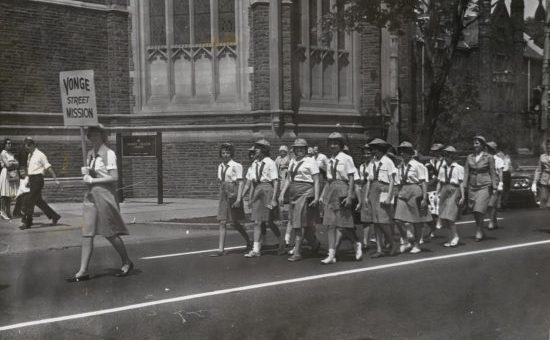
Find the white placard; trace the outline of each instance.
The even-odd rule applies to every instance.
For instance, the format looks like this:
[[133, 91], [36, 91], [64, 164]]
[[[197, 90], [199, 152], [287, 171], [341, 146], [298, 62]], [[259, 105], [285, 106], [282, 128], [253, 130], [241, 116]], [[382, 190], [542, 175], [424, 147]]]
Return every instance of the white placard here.
[[95, 126], [98, 124], [94, 78], [94, 74], [93, 70], [78, 70], [76, 71], [68, 71], [60, 72], [60, 85], [64, 125], [67, 126]]

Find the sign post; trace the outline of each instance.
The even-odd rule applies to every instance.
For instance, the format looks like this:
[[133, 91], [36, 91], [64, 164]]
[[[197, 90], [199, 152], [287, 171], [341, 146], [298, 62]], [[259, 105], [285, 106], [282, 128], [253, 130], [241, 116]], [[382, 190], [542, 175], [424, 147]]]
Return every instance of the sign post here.
[[79, 126], [80, 130], [83, 161], [83, 165], [86, 166], [86, 145], [84, 133], [84, 127], [89, 126], [97, 126], [98, 122], [96, 100], [94, 80], [94, 74], [93, 70], [78, 70], [76, 71], [66, 71], [60, 72], [59, 78], [60, 82], [61, 98], [64, 123], [65, 126]]

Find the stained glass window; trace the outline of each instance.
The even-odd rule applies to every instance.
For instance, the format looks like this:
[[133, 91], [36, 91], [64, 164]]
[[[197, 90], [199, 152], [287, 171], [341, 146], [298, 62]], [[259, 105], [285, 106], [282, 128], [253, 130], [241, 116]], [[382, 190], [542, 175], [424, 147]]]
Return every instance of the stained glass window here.
[[204, 0], [200, 0], [198, 1], [194, 1], [194, 43], [200, 44], [207, 43], [211, 43], [211, 34], [210, 5], [210, 1]]
[[221, 43], [234, 42], [236, 41], [235, 34], [235, 4], [234, 0], [218, 0], [218, 24], [219, 40]]
[[165, 11], [165, 0], [151, 0], [149, 8], [150, 32], [150, 41], [151, 45], [162, 45], [166, 44], [166, 34]]
[[190, 44], [190, 33], [189, 20], [190, 22], [189, 13], [189, 0], [174, 0], [173, 6], [174, 10], [173, 20], [174, 30], [174, 44]]

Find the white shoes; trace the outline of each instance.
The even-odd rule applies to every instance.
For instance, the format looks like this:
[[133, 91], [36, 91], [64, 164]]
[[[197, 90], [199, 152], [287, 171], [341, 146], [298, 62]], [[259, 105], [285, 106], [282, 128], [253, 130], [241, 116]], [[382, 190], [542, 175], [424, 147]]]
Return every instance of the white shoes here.
[[457, 237], [456, 237], [451, 240], [451, 241], [444, 244], [445, 247], [455, 247], [457, 246], [459, 242], [459, 238]]
[[360, 242], [357, 242], [355, 245], [355, 258], [358, 262], [359, 261], [363, 258], [362, 245]]
[[421, 249], [419, 247], [415, 246], [411, 249], [410, 253], [413, 254], [420, 253], [421, 251]]
[[336, 259], [335, 256], [331, 255], [330, 255], [325, 258], [326, 259], [321, 260], [321, 263], [324, 264], [332, 264], [336, 263]]
[[404, 253], [411, 249], [412, 247], [412, 245], [411, 244], [407, 242], [408, 243], [401, 244], [400, 247], [400, 253]]
[[5, 212], [0, 210], [0, 217], [5, 220], [10, 220], [10, 219]]
[[251, 251], [245, 254], [244, 257], [248, 258], [259, 257], [261, 256], [260, 252], [253, 250], [251, 250]]

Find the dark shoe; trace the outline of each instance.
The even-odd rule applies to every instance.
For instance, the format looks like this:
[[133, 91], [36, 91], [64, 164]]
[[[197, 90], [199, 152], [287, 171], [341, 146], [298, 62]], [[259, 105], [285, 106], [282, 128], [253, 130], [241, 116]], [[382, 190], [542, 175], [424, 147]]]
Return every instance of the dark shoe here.
[[277, 251], [277, 255], [286, 255], [287, 253], [287, 251], [285, 247], [284, 246], [280, 246]]
[[384, 254], [380, 252], [377, 252], [373, 254], [369, 257], [374, 258], [379, 258], [384, 256]]
[[62, 216], [57, 216], [53, 218], [52, 217], [52, 221], [51, 226], [56, 226], [58, 222], [61, 217]]
[[19, 227], [20, 230], [25, 230], [31, 228], [31, 224], [22, 223]]
[[89, 274], [85, 274], [87, 275], [79, 276], [80, 277], [74, 276], [65, 280], [68, 282], [73, 283], [84, 281], [86, 281], [90, 279], [90, 278]]
[[[128, 275], [134, 269], [134, 265], [131, 261], [130, 263], [126, 268], [125, 265], [121, 268], [120, 272], [116, 273], [115, 276], [118, 277], [124, 277]], [[125, 268], [127, 269], [124, 269]]]
[[224, 251], [218, 251], [209, 255], [211, 257], [220, 257], [226, 255], [226, 252]]
[[293, 254], [292, 256], [288, 258], [288, 261], [291, 262], [296, 262], [302, 260], [302, 256], [300, 255]]

